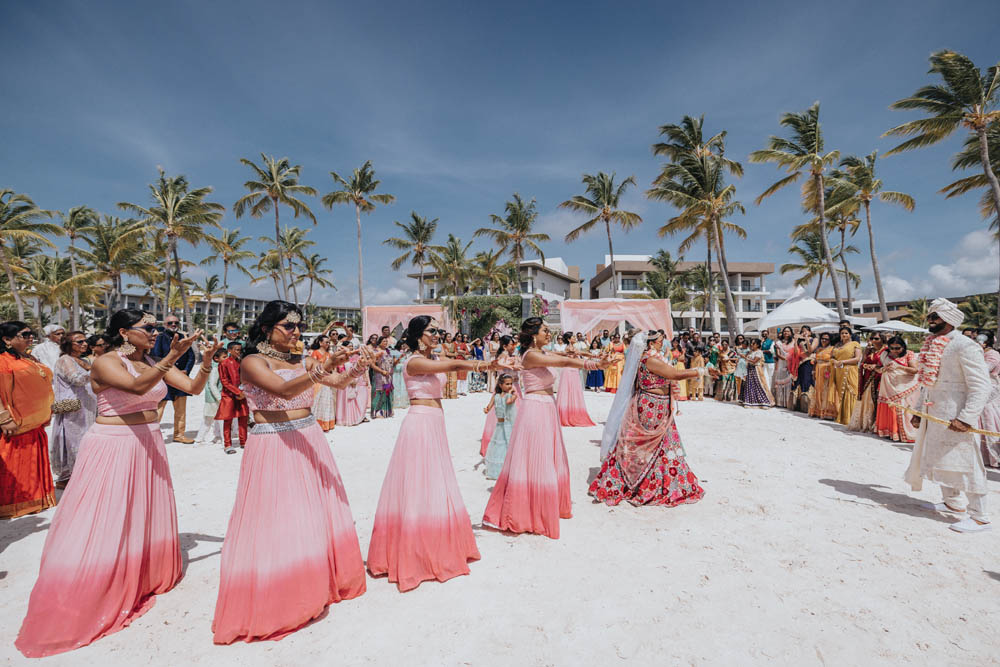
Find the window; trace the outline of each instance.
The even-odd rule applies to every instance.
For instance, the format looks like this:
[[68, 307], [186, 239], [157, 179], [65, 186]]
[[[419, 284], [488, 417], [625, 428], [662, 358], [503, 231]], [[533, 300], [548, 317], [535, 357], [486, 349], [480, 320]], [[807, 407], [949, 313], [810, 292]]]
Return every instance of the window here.
[[635, 278], [623, 278], [622, 280], [621, 289], [627, 291], [631, 290], [632, 291], [638, 290], [638, 280]]
[[751, 282], [748, 280], [742, 280], [741, 283], [741, 290], [744, 291], [751, 291]]

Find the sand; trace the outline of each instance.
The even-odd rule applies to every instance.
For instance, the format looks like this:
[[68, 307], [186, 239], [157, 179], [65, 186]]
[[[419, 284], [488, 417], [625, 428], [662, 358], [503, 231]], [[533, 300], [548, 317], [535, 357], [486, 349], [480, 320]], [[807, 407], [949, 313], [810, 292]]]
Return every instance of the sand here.
[[[1000, 651], [1000, 530], [965, 536], [945, 529], [952, 519], [920, 509], [920, 502], [938, 499], [934, 485], [912, 494], [901, 478], [911, 447], [843, 431], [839, 426], [779, 410], [759, 411], [711, 402], [684, 404], [678, 422], [690, 465], [708, 491], [701, 503], [669, 509], [595, 505], [586, 494], [587, 482], [597, 471], [600, 427], [564, 429], [573, 482], [574, 518], [561, 523], [562, 539], [501, 534], [478, 526], [492, 485], [476, 469], [486, 393], [444, 402], [449, 438], [461, 490], [474, 523], [482, 560], [471, 565], [472, 574], [445, 583], [429, 582], [404, 595], [384, 579], [369, 579], [366, 595], [332, 606], [324, 617], [281, 641], [214, 647], [210, 628], [219, 578], [219, 552], [234, 497], [241, 455], [224, 455], [219, 447], [168, 444], [186, 572], [182, 581], [128, 628], [82, 649], [46, 659], [46, 665], [225, 665], [374, 664], [437, 665], [606, 665], [641, 659], [650, 664], [997, 664]], [[13, 645], [37, 571], [51, 511], [0, 523], [0, 659], [8, 664], [28, 664]], [[401, 418], [331, 431], [329, 437], [351, 501], [363, 554], [367, 550], [378, 494]], [[591, 415], [602, 421], [610, 406], [610, 395], [585, 394]], [[1000, 475], [990, 470], [992, 509], [1000, 519]], [[189, 425], [200, 415], [200, 399], [190, 400]]]

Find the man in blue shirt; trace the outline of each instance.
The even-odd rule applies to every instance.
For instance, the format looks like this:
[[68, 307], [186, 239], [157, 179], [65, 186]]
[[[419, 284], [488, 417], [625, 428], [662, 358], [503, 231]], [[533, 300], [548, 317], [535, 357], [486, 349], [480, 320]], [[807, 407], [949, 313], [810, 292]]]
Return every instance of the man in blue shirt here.
[[[174, 409], [173, 429], [173, 442], [185, 444], [192, 444], [194, 440], [186, 436], [186, 399], [190, 395], [168, 386], [167, 397], [158, 405], [158, 414], [161, 421], [167, 400], [172, 401]], [[164, 330], [157, 338], [151, 356], [158, 361], [169, 354], [171, 343], [175, 335], [179, 335], [179, 320], [177, 315], [166, 315], [164, 322]], [[175, 363], [175, 367], [188, 375], [193, 368], [195, 361], [195, 352], [189, 348]]]
[[774, 340], [769, 337], [769, 331], [766, 329], [761, 332], [761, 347], [764, 357], [764, 368], [767, 385], [770, 387], [773, 377], [775, 365], [774, 348]]

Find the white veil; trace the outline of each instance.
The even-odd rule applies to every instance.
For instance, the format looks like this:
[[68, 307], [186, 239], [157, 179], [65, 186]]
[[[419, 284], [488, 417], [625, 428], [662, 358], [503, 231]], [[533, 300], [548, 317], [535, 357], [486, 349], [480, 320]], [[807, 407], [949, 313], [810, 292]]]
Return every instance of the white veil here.
[[646, 332], [639, 332], [633, 338], [627, 352], [624, 368], [619, 383], [618, 388], [606, 421], [602, 438], [600, 456], [601, 462], [606, 459], [617, 442], [619, 432], [625, 413], [629, 406], [634, 390], [634, 382], [640, 361], [645, 350], [647, 337]]

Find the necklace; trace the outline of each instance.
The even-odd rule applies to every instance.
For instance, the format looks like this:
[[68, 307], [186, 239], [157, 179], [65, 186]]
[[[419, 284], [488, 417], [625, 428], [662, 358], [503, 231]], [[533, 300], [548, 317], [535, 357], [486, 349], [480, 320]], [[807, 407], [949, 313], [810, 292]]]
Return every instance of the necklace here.
[[290, 353], [292, 352], [282, 352], [275, 349], [267, 342], [263, 342], [257, 345], [257, 353], [279, 360], [287, 362], [293, 361], [301, 357], [301, 355]]

